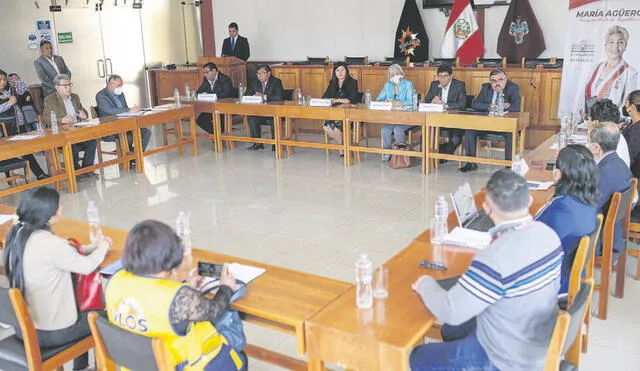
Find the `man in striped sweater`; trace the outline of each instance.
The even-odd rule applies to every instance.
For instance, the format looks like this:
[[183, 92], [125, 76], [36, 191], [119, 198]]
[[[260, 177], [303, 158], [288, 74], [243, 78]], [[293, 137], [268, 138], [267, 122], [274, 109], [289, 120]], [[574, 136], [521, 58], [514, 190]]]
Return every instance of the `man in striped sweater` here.
[[435, 343], [418, 346], [411, 352], [410, 360], [411, 370], [456, 369], [483, 370], [543, 370], [549, 339], [552, 334], [558, 311], [557, 296], [560, 284], [560, 272], [563, 254], [560, 241], [555, 232], [544, 224], [533, 220], [528, 211], [532, 200], [524, 178], [506, 169], [502, 169], [493, 174], [486, 186], [486, 198], [483, 207], [497, 225], [490, 231], [494, 240], [488, 248], [476, 255], [468, 269], [449, 291], [443, 290], [431, 276], [421, 276], [412, 287], [421, 297], [426, 307], [444, 324], [442, 328], [443, 343]]

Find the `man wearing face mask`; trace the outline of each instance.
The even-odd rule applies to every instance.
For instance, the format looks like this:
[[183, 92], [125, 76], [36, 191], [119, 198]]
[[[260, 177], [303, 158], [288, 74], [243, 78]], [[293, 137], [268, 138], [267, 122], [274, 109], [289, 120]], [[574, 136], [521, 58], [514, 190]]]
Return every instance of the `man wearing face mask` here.
[[[131, 108], [128, 107], [122, 87], [124, 82], [119, 75], [111, 75], [108, 79], [107, 86], [96, 94], [97, 110], [98, 117], [111, 116], [127, 112], [135, 113], [140, 111], [140, 107], [136, 105]], [[151, 135], [150, 129], [142, 128], [141, 131], [143, 151], [147, 148]], [[133, 152], [133, 132], [127, 132], [127, 138], [129, 150]], [[114, 142], [118, 135], [111, 135], [101, 139], [108, 142]], [[136, 162], [132, 160], [132, 166]]]
[[[506, 109], [510, 112], [520, 112], [521, 98], [518, 85], [508, 79], [504, 70], [500, 69], [496, 69], [490, 72], [489, 78], [490, 82], [483, 84], [480, 92], [473, 102], [473, 109], [482, 112], [488, 112], [493, 109], [497, 108], [499, 96], [502, 95], [504, 99]], [[493, 134], [501, 136], [505, 139], [505, 160], [511, 160], [512, 153], [513, 139], [511, 133], [485, 131], [471, 130], [467, 130], [465, 134], [465, 148], [466, 156], [476, 156], [476, 140], [478, 136], [489, 134]], [[477, 164], [470, 162], [458, 170], [462, 172], [468, 172], [478, 170]]]

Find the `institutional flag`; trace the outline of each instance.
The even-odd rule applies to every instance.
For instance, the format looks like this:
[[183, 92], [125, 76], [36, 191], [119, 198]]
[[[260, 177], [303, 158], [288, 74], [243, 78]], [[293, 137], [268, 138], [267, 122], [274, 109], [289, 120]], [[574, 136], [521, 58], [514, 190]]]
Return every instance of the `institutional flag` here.
[[409, 56], [411, 61], [418, 62], [426, 61], [429, 57], [428, 48], [429, 43], [424, 24], [421, 17], [421, 13], [417, 5], [415, 0], [405, 0], [403, 8], [397, 29], [394, 44], [394, 58], [405, 58]]
[[500, 56], [506, 57], [508, 63], [520, 63], [523, 57], [529, 59], [538, 57], [546, 48], [543, 32], [531, 6], [529, 0], [512, 0], [504, 21], [498, 38], [497, 51]]
[[479, 57], [484, 53], [484, 46], [482, 37], [471, 5], [470, 0], [455, 0], [451, 10], [443, 40], [441, 51], [442, 58], [452, 58], [459, 57], [461, 64], [465, 65], [473, 63]]

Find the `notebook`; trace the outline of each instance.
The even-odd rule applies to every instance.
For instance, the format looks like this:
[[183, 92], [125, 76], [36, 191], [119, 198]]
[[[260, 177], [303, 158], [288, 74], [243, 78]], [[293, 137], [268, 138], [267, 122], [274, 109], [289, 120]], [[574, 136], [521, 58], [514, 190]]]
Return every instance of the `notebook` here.
[[[262, 268], [255, 267], [238, 263], [229, 263], [228, 266], [229, 272], [238, 280], [245, 284], [248, 284], [264, 273], [266, 270]], [[208, 292], [216, 288], [219, 284], [219, 278], [211, 277], [205, 277], [203, 282], [199, 289], [200, 291], [204, 292]]]
[[451, 193], [452, 202], [460, 226], [470, 229], [482, 231], [487, 231], [492, 228], [494, 224], [490, 217], [485, 214], [484, 210], [478, 210], [476, 207], [475, 202], [469, 182], [464, 182], [455, 192]]
[[483, 250], [490, 245], [492, 239], [490, 233], [460, 227], [456, 227], [449, 233], [444, 236], [442, 243], [445, 244], [460, 246]]

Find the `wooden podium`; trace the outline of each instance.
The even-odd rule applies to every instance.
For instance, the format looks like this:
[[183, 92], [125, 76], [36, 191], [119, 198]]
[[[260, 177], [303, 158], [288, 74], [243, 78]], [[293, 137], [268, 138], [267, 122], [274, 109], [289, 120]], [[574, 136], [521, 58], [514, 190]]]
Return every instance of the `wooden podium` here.
[[246, 62], [236, 57], [201, 57], [198, 61], [198, 65], [201, 69], [203, 65], [209, 62], [212, 62], [216, 64], [218, 68], [218, 70], [227, 75], [231, 78], [234, 87], [236, 87], [242, 82], [246, 87]]

